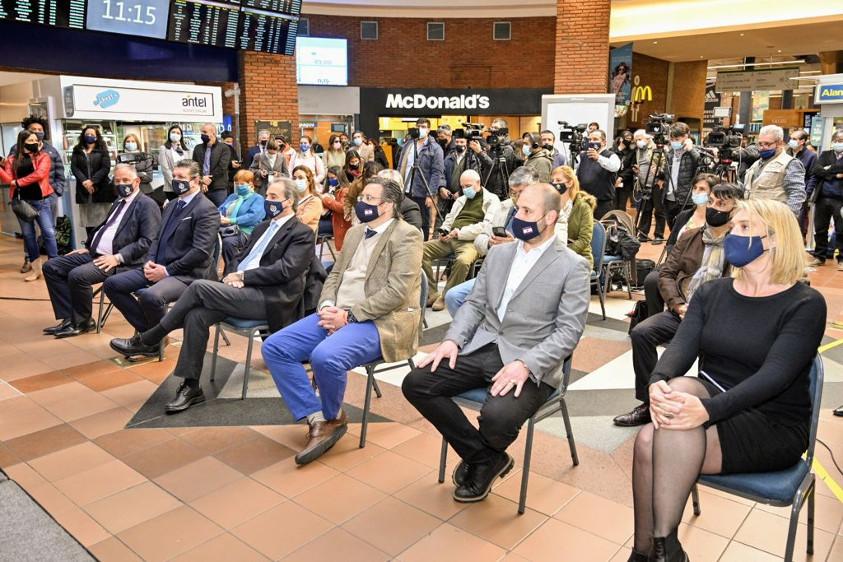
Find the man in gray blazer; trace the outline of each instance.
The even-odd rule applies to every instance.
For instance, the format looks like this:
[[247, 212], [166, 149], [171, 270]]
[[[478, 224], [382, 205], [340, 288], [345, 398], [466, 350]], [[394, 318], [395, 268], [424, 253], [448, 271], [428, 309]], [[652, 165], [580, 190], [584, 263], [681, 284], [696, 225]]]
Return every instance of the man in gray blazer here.
[[[571, 355], [583, 332], [590, 298], [589, 267], [587, 261], [570, 250], [555, 237], [555, 226], [561, 207], [560, 195], [549, 184], [534, 184], [526, 188], [519, 196], [517, 213], [512, 222], [512, 231], [518, 242], [495, 246], [489, 251], [471, 294], [457, 313], [443, 342], [404, 379], [402, 389], [405, 396], [442, 434], [463, 460], [454, 471], [454, 500], [462, 502], [479, 502], [487, 496], [495, 479], [509, 472], [515, 463], [505, 450], [516, 439], [521, 425], [539, 409], [562, 382], [562, 364]], [[480, 413], [478, 430], [471, 424], [451, 397], [471, 389], [490, 386], [489, 395]]]

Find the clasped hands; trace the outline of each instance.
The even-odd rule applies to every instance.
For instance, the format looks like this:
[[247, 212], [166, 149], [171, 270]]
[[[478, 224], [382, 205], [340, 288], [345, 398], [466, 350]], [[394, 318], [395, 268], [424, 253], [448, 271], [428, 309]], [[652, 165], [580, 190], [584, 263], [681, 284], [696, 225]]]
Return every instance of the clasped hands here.
[[330, 336], [331, 335], [348, 324], [348, 311], [334, 306], [325, 306], [319, 310], [319, 326], [328, 331]]
[[670, 388], [667, 382], [662, 380], [650, 385], [649, 390], [651, 419], [655, 429], [666, 428], [676, 430], [689, 430], [699, 427], [709, 419], [709, 414], [697, 396]]
[[[529, 378], [529, 371], [525, 364], [518, 359], [502, 367], [492, 378], [493, 383], [490, 392], [491, 396], [504, 396], [514, 389], [514, 397], [518, 398], [525, 383]], [[442, 361], [447, 358], [450, 369], [455, 369], [459, 350], [457, 344], [450, 340], [444, 340], [435, 350], [420, 361], [417, 366], [421, 369], [431, 365], [431, 372], [435, 372]]]
[[155, 263], [151, 261], [147, 261], [143, 267], [143, 272], [146, 279], [152, 283], [156, 283], [168, 276], [165, 266]]

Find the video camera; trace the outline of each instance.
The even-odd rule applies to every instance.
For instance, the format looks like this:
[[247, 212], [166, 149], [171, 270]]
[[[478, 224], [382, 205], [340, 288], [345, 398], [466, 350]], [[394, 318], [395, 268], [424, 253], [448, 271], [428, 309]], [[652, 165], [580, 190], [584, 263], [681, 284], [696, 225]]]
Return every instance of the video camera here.
[[572, 125], [565, 121], [557, 121], [558, 125], [560, 126], [559, 135], [559, 140], [560, 142], [569, 144], [569, 150], [573, 153], [577, 153], [585, 150], [584, 136], [587, 129], [587, 124], [580, 124]]
[[736, 151], [740, 150], [742, 145], [743, 133], [745, 129], [745, 125], [736, 125], [731, 127], [725, 127], [719, 126], [714, 128], [705, 139], [704, 145], [707, 147], [716, 148], [720, 161], [724, 163], [731, 163], [731, 161], [738, 159]]
[[650, 114], [648, 122], [645, 127], [647, 134], [651, 136], [654, 142], [658, 147], [667, 144], [669, 135], [670, 126], [674, 121], [675, 115], [664, 113], [658, 114]]
[[453, 137], [456, 138], [465, 138], [467, 142], [484, 140], [482, 135], [483, 125], [477, 123], [463, 122], [463, 128], [454, 130]]
[[490, 135], [485, 140], [492, 149], [506, 143], [506, 139], [509, 134], [508, 128], [500, 128], [496, 131], [490, 131]]

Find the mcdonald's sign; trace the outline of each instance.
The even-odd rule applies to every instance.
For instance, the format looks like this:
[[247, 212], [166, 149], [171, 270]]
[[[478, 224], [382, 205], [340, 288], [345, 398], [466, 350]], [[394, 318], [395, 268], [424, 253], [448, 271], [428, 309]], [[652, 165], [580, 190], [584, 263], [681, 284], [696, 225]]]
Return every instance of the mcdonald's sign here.
[[633, 88], [632, 97], [632, 101], [640, 103], [645, 101], [650, 102], [653, 100], [652, 89], [649, 85], [643, 86], [637, 85]]

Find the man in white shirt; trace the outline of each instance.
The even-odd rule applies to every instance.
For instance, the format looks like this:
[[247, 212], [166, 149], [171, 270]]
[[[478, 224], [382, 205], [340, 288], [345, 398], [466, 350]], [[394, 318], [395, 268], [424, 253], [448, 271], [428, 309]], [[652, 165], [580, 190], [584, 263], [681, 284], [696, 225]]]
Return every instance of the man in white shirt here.
[[266, 321], [272, 333], [295, 321], [304, 313], [303, 301], [305, 277], [315, 251], [315, 241], [312, 230], [295, 218], [298, 196], [292, 180], [282, 178], [269, 185], [265, 203], [267, 220], [256, 226], [246, 246], [237, 257], [238, 266], [220, 282], [200, 279], [192, 283], [158, 324], [131, 339], [114, 339], [111, 346], [128, 357], [156, 345], [171, 331], [184, 328], [184, 339], [173, 375], [184, 380], [177, 391], [175, 399], [165, 406], [168, 414], [184, 411], [194, 404], [204, 401], [205, 397], [199, 384], [210, 327], [227, 317], [248, 320]]
[[577, 175], [582, 189], [597, 198], [597, 205], [594, 211], [594, 220], [599, 220], [607, 213], [614, 210], [615, 192], [615, 184], [618, 172], [621, 166], [621, 162], [617, 154], [608, 148], [605, 132], [599, 129], [590, 132], [588, 136], [588, 144], [579, 161], [577, 169]]
[[92, 317], [93, 284], [101, 283], [117, 271], [139, 267], [153, 242], [157, 238], [161, 220], [161, 215], [156, 202], [140, 192], [140, 180], [133, 166], [126, 164], [118, 164], [115, 169], [113, 182], [119, 197], [113, 204], [104, 222], [92, 231], [84, 247], [50, 260], [44, 266], [43, 271], [55, 316], [60, 324], [44, 329], [44, 333], [59, 338], [73, 337], [96, 328], [96, 322]]
[[[477, 502], [487, 496], [495, 479], [511, 471], [514, 461], [505, 451], [517, 437], [519, 429], [563, 383], [562, 364], [573, 352], [584, 329], [590, 296], [588, 262], [555, 237], [555, 227], [561, 208], [561, 197], [550, 184], [534, 184], [525, 188], [518, 198], [518, 211], [512, 223], [512, 232], [519, 242], [497, 245], [489, 250], [472, 293], [457, 313], [442, 344], [403, 380], [402, 390], [405, 396], [441, 433], [462, 459], [454, 473], [454, 500], [461, 502]], [[489, 395], [479, 415], [479, 428], [473, 427], [452, 397], [469, 390], [489, 387]]]

